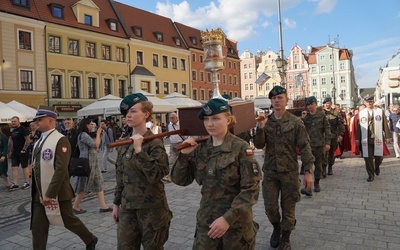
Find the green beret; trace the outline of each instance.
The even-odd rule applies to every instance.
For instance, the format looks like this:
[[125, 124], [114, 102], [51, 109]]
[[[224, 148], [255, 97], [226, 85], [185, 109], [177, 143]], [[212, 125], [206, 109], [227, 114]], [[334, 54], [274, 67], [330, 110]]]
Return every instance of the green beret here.
[[228, 94], [223, 94], [222, 97], [227, 100], [232, 100], [232, 97]]
[[120, 111], [123, 116], [125, 116], [127, 112], [131, 107], [140, 102], [148, 100], [146, 96], [145, 96], [141, 93], [134, 93], [125, 97], [121, 102], [120, 107]]
[[325, 97], [323, 101], [323, 105], [324, 104], [328, 102], [332, 102], [332, 101], [331, 97]]
[[277, 85], [278, 86], [273, 87], [271, 91], [269, 93], [269, 97], [268, 95], [269, 99], [270, 99], [274, 96], [282, 94], [285, 94], [286, 93], [286, 89], [282, 87]]
[[200, 120], [204, 120], [204, 116], [210, 116], [218, 114], [224, 112], [229, 112], [230, 110], [229, 104], [224, 100], [219, 98], [214, 98], [207, 102], [201, 109], [198, 115], [198, 117]]
[[315, 96], [312, 96], [308, 97], [306, 101], [306, 105], [309, 105], [313, 103], [313, 102], [317, 103], [317, 100]]

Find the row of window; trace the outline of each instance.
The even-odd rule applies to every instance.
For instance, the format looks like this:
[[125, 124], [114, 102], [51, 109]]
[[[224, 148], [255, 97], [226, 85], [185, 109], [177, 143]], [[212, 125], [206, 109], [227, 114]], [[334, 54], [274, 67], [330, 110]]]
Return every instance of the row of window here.
[[[160, 82], [156, 80], [155, 85], [155, 93], [158, 94], [162, 94], [160, 93], [166, 94], [170, 94], [170, 83], [166, 81], [162, 83], [163, 89], [161, 90]], [[176, 83], [172, 83], [172, 92], [182, 93], [183, 95], [187, 95], [187, 85], [186, 83], [182, 83], [180, 86], [180, 90], [179, 88], [179, 84], [175, 82]], [[145, 91], [150, 92], [149, 86], [144, 86], [142, 81], [142, 84], [141, 89]]]
[[[58, 36], [49, 35], [48, 51], [54, 53], [63, 53], [61, 44], [62, 42], [62, 38]], [[67, 42], [68, 42], [68, 54], [75, 56], [80, 56], [80, 40], [74, 39], [69, 38]], [[92, 58], [98, 58], [97, 53], [97, 43], [89, 41], [85, 41], [85, 56]], [[111, 45], [101, 44], [101, 59], [106, 60], [112, 60], [112, 52], [113, 48]], [[115, 60], [119, 62], [125, 62], [125, 49], [120, 47], [115, 47]]]
[[[342, 84], [346, 83], [346, 76], [340, 76], [340, 83]], [[321, 85], [323, 85], [327, 84], [327, 78], [323, 77], [321, 79]], [[312, 86], [317, 86], [317, 79], [313, 78], [312, 81]], [[334, 84], [335, 82], [335, 77], [331, 76], [333, 77], [330, 77], [330, 84]]]
[[[197, 77], [197, 72], [196, 70], [192, 70], [192, 80], [195, 81], [199, 80], [200, 82], [206, 82], [205, 80], [205, 76], [204, 71], [200, 71], [200, 75], [199, 79]], [[237, 85], [237, 76], [228, 75], [228, 82], [230, 84]], [[212, 82], [212, 74], [209, 72], [207, 72], [207, 82]], [[226, 74], [222, 74], [222, 83], [226, 85], [227, 81]], [[216, 74], [218, 82], [219, 81], [221, 81], [220, 77], [220, 73], [218, 73]]]
[[[213, 94], [213, 90], [210, 90], [210, 88], [207, 92], [208, 92], [208, 96], [206, 96], [206, 92], [206, 90], [202, 89], [199, 91], [196, 89], [192, 89], [192, 98], [195, 100], [208, 100], [212, 98]], [[228, 94], [233, 97], [233, 98], [238, 97], [238, 92], [234, 91], [235, 92], [230, 91], [228, 92], [225, 91], [221, 94]]]
[[[163, 55], [162, 56], [162, 65], [160, 65], [159, 55], [157, 54], [153, 54], [152, 61], [153, 61], [152, 64], [154, 67], [158, 67], [162, 66], [164, 68], [169, 68], [169, 56]], [[137, 51], [137, 64], [139, 65], [143, 65], [144, 63], [144, 53], [141, 51]], [[171, 57], [171, 63], [172, 69], [178, 69], [178, 59], [175, 57]], [[183, 71], [187, 70], [186, 69], [186, 60], [182, 58], [180, 60], [180, 69]]]

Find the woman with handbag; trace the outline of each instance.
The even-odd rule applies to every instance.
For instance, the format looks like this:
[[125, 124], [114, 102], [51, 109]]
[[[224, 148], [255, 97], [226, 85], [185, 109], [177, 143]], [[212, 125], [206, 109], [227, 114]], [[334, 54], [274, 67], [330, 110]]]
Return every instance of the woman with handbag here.
[[114, 222], [118, 223], [117, 230], [117, 249], [141, 249], [141, 245], [146, 249], [161, 250], [168, 238], [169, 234], [169, 230], [172, 214], [169, 208], [162, 179], [169, 172], [168, 157], [164, 147], [163, 140], [159, 138], [154, 139], [143, 142], [143, 138], [153, 134], [150, 130], [146, 128], [146, 122], [151, 118], [153, 105], [142, 93], [134, 93], [127, 96], [121, 101], [120, 108], [122, 115], [126, 116], [126, 121], [129, 127], [132, 127], [132, 135], [133, 143], [118, 148], [118, 156], [116, 164], [116, 179], [117, 183], [115, 188], [114, 209], [112, 215]]
[[99, 199], [100, 207], [99, 212], [109, 212], [113, 210], [108, 206], [105, 201], [103, 185], [103, 178], [99, 167], [97, 155], [97, 150], [101, 142], [102, 128], [97, 128], [95, 140], [90, 136], [90, 132], [93, 126], [90, 118], [83, 118], [79, 124], [78, 129], [78, 137], [77, 144], [80, 151], [80, 158], [88, 158], [91, 171], [89, 177], [81, 176], [76, 176], [72, 178], [73, 185], [72, 185], [75, 189], [75, 193], [77, 193], [73, 207], [74, 214], [81, 214], [86, 212], [86, 210], [80, 208], [80, 204], [84, 197], [85, 193], [93, 192], [97, 193], [98, 201]]

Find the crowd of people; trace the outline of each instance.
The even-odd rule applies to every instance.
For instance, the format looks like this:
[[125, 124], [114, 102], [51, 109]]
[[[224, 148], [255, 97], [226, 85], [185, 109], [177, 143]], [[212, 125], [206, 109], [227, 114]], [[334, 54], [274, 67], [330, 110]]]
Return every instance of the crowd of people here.
[[[226, 99], [212, 99], [201, 107], [197, 119], [202, 122], [209, 136], [205, 143], [198, 143], [192, 136], [170, 135], [170, 152], [166, 152], [162, 132], [180, 130], [178, 114], [170, 113], [167, 127], [159, 121], [152, 122], [153, 104], [141, 93], [130, 94], [121, 101], [120, 109], [123, 116], [120, 134], [116, 133], [115, 125], [106, 120], [101, 120], [98, 127], [90, 117], [78, 121], [68, 118], [63, 120], [62, 126], [57, 126], [58, 115], [52, 107], [40, 106], [29, 130], [20, 124], [18, 117], [13, 117], [11, 121], [12, 130], [9, 138], [0, 130], [0, 174], [10, 192], [19, 189], [18, 172], [20, 165], [25, 179], [21, 189], [32, 189], [32, 205], [31, 222], [33, 249], [46, 249], [49, 225], [61, 225], [78, 235], [86, 245], [86, 249], [95, 249], [98, 240], [77, 216], [87, 211], [80, 206], [86, 194], [97, 193], [100, 213], [111, 212], [111, 217], [117, 225], [117, 249], [162, 249], [169, 236], [169, 229], [173, 215], [169, 208], [164, 184], [171, 182], [181, 186], [188, 186], [194, 181], [201, 186], [201, 198], [196, 222], [193, 249], [254, 249], [259, 225], [254, 221], [252, 207], [257, 203], [260, 189], [264, 200], [265, 213], [273, 228], [270, 243], [272, 248], [291, 249], [290, 236], [296, 225], [295, 208], [302, 194], [312, 198], [313, 192], [323, 191], [322, 179], [334, 174], [335, 159], [347, 151], [351, 151], [351, 156], [363, 156], [369, 183], [380, 174], [383, 157], [389, 153], [386, 144], [393, 140], [396, 157], [400, 158], [399, 136], [400, 122], [399, 107], [391, 105], [386, 111], [374, 104], [374, 97], [366, 96], [361, 106], [343, 110], [328, 97], [323, 100], [323, 106], [319, 108], [316, 97], [312, 96], [306, 99], [306, 109], [299, 118], [287, 110], [288, 97], [285, 88], [276, 85], [268, 95], [273, 107], [271, 114], [258, 113], [257, 124], [248, 140], [232, 134], [229, 128], [235, 125], [236, 120]], [[107, 157], [113, 149], [106, 147], [108, 143], [131, 138], [131, 142], [117, 148], [117, 159], [115, 164], [116, 182], [113, 206], [108, 205], [104, 197], [103, 174], [107, 172]], [[89, 176], [70, 176], [68, 166], [72, 158], [88, 158], [91, 171]], [[253, 152], [254, 148], [263, 149], [264, 160], [262, 168], [258, 163]], [[8, 158], [12, 163], [12, 180], [8, 178]], [[179, 152], [174, 151], [174, 147], [181, 144], [188, 145]], [[147, 136], [161, 134], [158, 138], [147, 140]], [[100, 151], [102, 161], [97, 161]], [[302, 184], [299, 176], [304, 174]], [[302, 165], [299, 169], [299, 156]]]

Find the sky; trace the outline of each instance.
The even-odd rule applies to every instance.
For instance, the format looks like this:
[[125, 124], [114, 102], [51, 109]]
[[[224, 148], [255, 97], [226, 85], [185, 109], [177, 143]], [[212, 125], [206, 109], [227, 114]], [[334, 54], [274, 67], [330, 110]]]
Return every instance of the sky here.
[[[304, 50], [310, 45], [314, 47], [322, 46], [334, 41], [336, 47], [346, 48], [353, 51], [353, 62], [357, 84], [359, 88], [374, 88], [379, 78], [379, 68], [384, 67], [393, 56], [400, 52], [400, 0], [280, 0], [283, 48], [285, 56], [289, 55], [291, 48], [297, 44]], [[229, 38], [238, 42], [239, 56], [247, 49], [255, 55], [258, 51], [264, 51], [271, 50], [278, 53], [280, 49], [278, 22], [278, 0], [158, 0], [116, 0], [116, 1], [170, 18], [174, 21], [202, 30], [220, 27]]]

